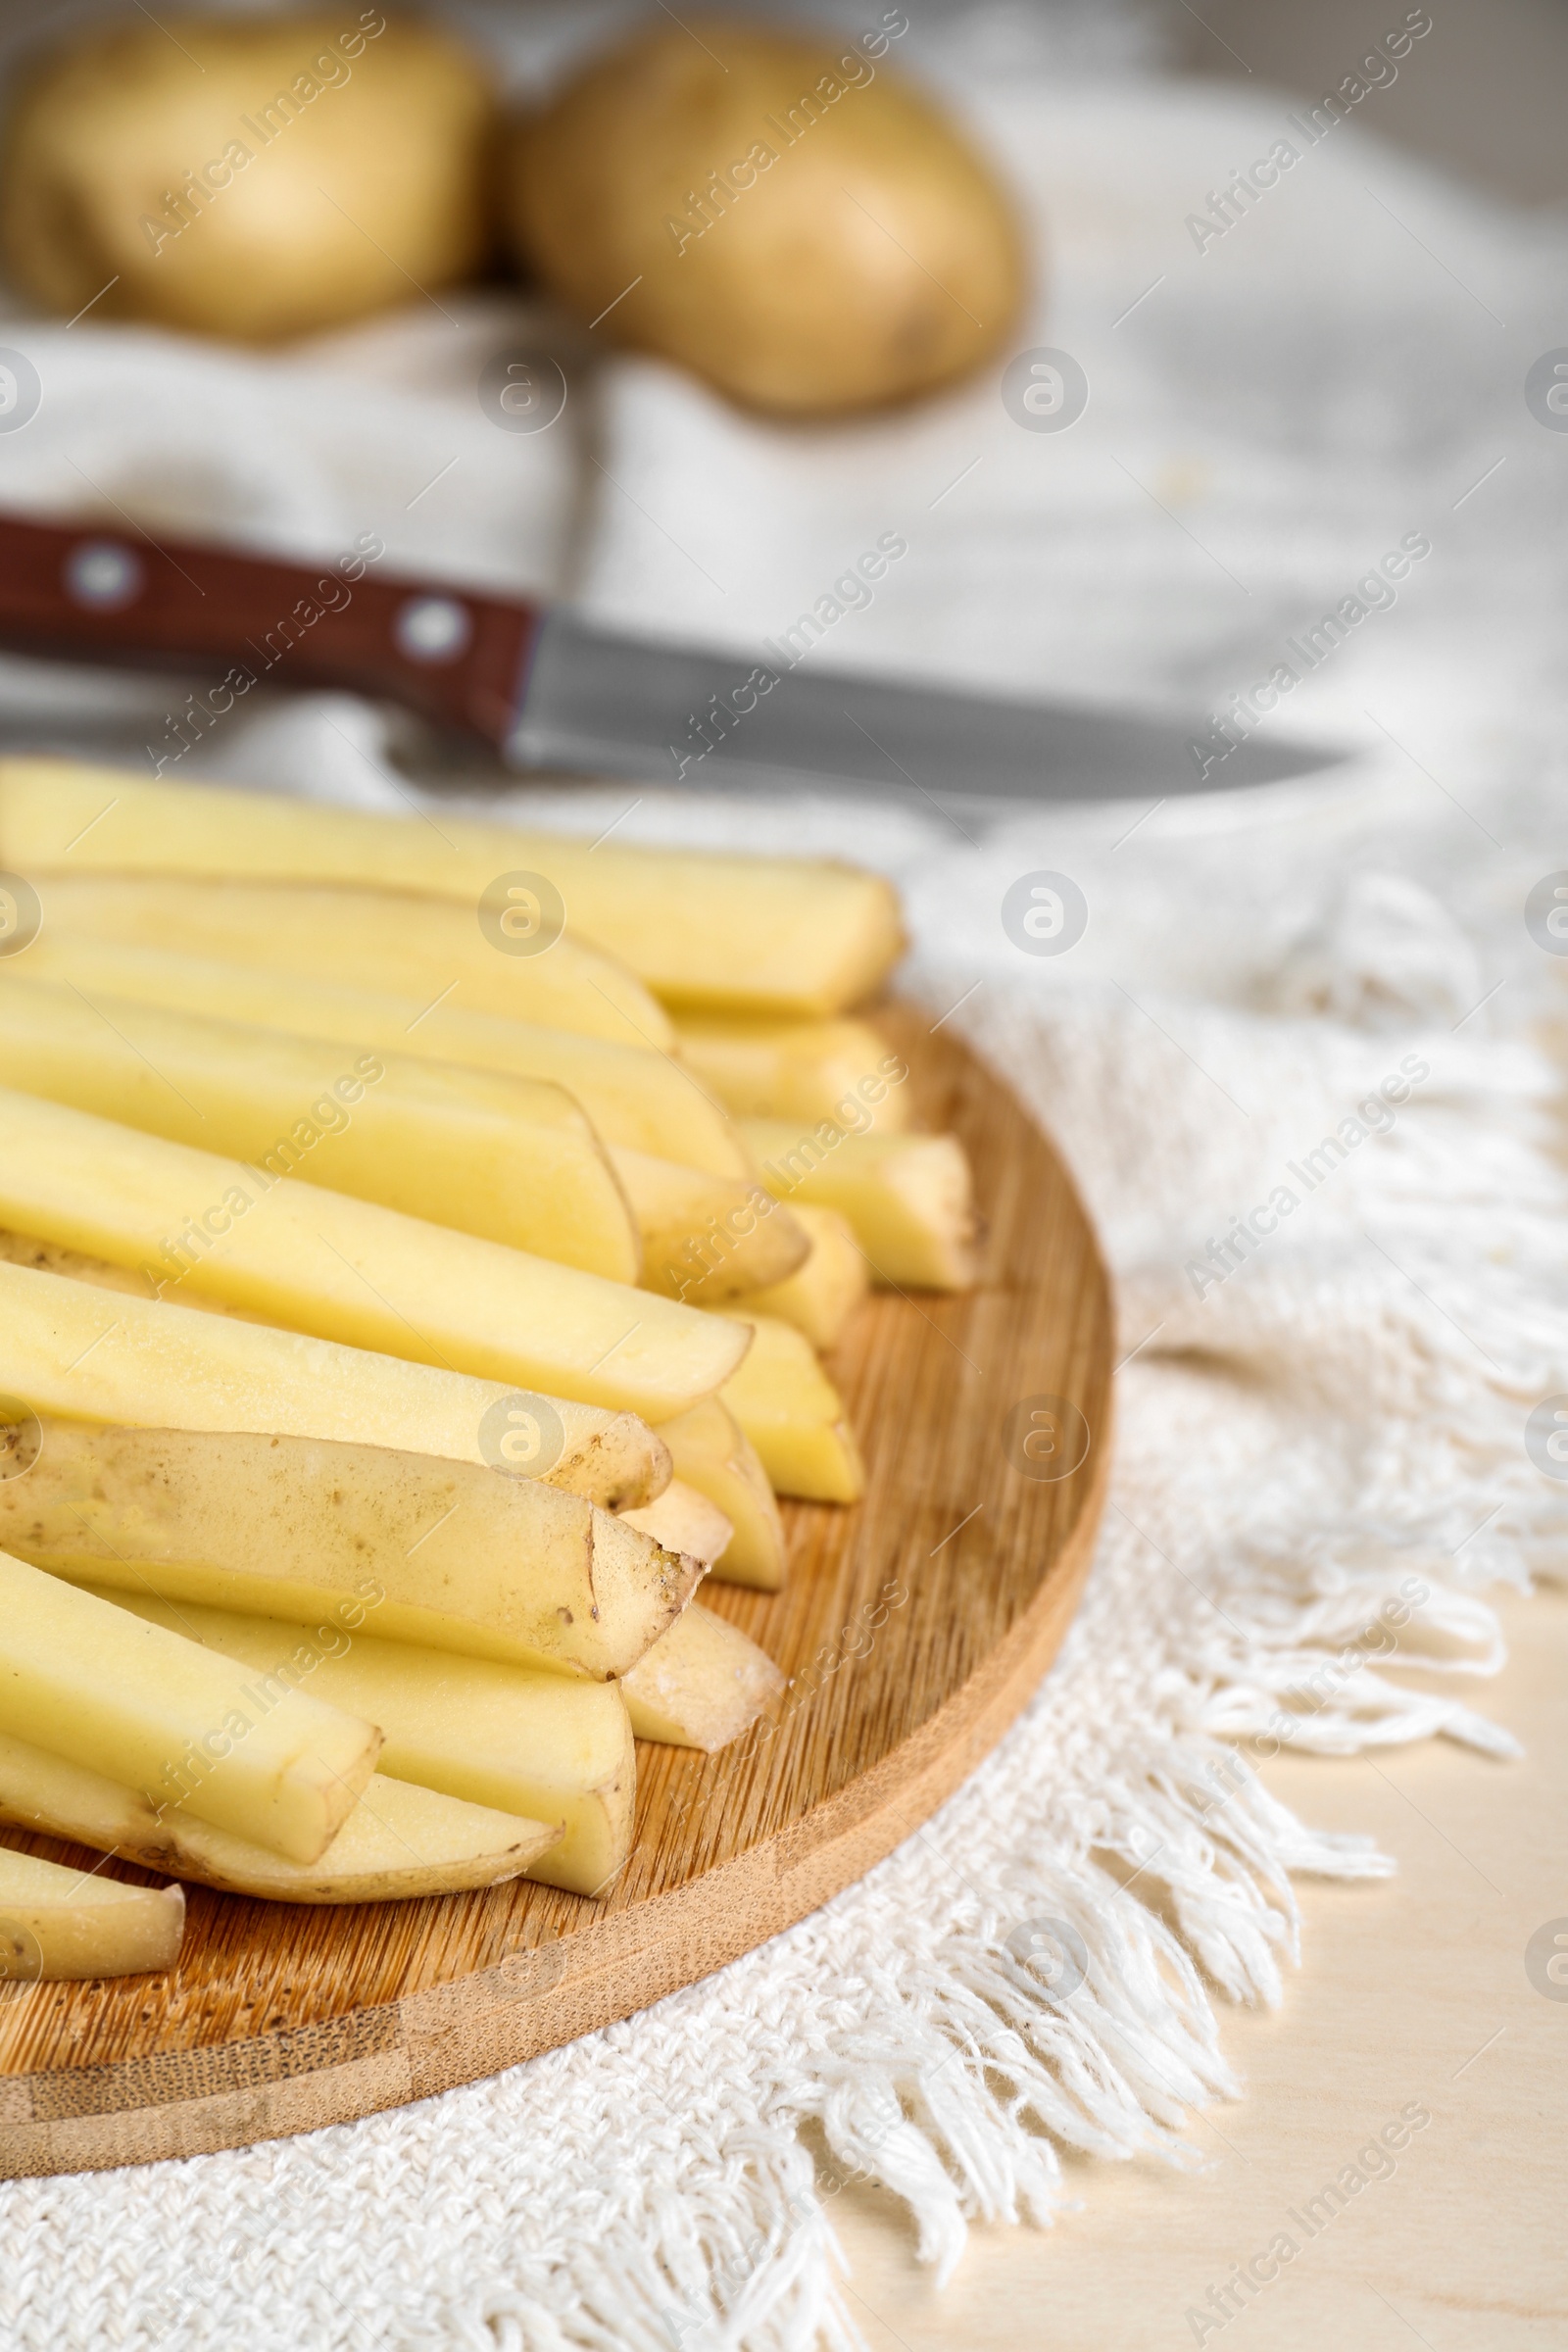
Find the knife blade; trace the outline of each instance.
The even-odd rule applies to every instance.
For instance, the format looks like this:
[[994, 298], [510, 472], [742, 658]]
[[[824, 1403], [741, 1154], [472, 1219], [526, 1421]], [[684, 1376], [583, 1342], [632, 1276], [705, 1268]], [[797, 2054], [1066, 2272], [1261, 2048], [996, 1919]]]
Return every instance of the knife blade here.
[[148, 746], [156, 772], [184, 756], [257, 686], [339, 687], [401, 704], [431, 722], [478, 738], [512, 766], [731, 788], [839, 783], [861, 789], [1046, 801], [1170, 795], [1266, 783], [1331, 765], [1344, 755], [1322, 747], [1238, 736], [1207, 719], [1185, 725], [1063, 702], [1022, 702], [821, 668], [798, 675], [798, 657], [770, 647], [768, 660], [639, 640], [593, 628], [565, 608], [380, 570], [385, 548], [368, 531], [337, 558], [310, 564], [148, 533], [0, 515], [0, 648], [46, 658], [214, 673], [170, 713], [165, 743]]

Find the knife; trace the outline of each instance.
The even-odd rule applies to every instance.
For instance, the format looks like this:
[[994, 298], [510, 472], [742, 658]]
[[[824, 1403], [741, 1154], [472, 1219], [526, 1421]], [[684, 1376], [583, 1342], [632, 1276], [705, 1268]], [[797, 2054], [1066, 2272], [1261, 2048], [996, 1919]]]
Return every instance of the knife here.
[[1329, 765], [1343, 755], [1323, 748], [1239, 736], [1210, 719], [1187, 726], [1060, 702], [1019, 702], [818, 668], [802, 675], [809, 648], [769, 648], [769, 660], [630, 639], [591, 627], [566, 609], [381, 571], [382, 542], [368, 531], [338, 559], [301, 564], [206, 544], [0, 515], [0, 647], [36, 656], [213, 673], [170, 717], [166, 742], [148, 746], [156, 772], [186, 755], [254, 686], [336, 687], [402, 704], [427, 720], [480, 739], [512, 766], [719, 786], [822, 784], [1045, 801], [1176, 794], [1265, 783]]

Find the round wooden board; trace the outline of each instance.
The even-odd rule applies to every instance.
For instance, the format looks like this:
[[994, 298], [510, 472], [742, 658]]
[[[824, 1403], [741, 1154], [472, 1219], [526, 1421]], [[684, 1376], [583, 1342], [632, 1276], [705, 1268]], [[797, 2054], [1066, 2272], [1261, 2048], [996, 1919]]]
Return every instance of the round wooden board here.
[[[867, 1499], [852, 1509], [787, 1504], [792, 1582], [772, 1597], [712, 1585], [704, 1598], [763, 1644], [793, 1679], [775, 1719], [714, 1757], [639, 1743], [636, 1841], [612, 1894], [597, 1903], [520, 1882], [482, 1893], [355, 1909], [271, 1905], [192, 1888], [184, 1951], [173, 1975], [84, 1984], [0, 1984], [0, 2178], [108, 2167], [233, 2147], [355, 2118], [491, 2074], [634, 2011], [757, 1946], [856, 1879], [928, 1817], [992, 1746], [1028, 1698], [1062, 1641], [1088, 1567], [1108, 1463], [1112, 1328], [1106, 1278], [1086, 1216], [1053, 1150], [993, 1074], [906, 1006], [878, 1016], [909, 1062], [921, 1123], [960, 1134], [971, 1153], [986, 1229], [981, 1285], [957, 1299], [880, 1294], [859, 1313], [832, 1366], [870, 1464]], [[1085, 1455], [1066, 1475], [1016, 1406], [1064, 1398]], [[91, 1868], [81, 1849], [12, 1837], [31, 1850]]]

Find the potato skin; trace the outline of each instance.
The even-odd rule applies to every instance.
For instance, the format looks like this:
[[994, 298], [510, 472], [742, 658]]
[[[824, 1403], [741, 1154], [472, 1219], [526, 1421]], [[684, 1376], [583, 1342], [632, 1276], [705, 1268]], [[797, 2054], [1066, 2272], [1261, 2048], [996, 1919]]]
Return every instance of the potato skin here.
[[569, 307], [591, 321], [613, 303], [600, 333], [681, 363], [744, 405], [788, 416], [830, 414], [894, 404], [967, 373], [997, 348], [1016, 318], [1026, 275], [1021, 236], [1010, 204], [986, 166], [934, 105], [854, 42], [781, 36], [721, 21], [689, 19], [636, 37], [589, 64], [544, 111], [516, 126], [502, 168], [508, 224], [518, 252]]
[[145, 17], [68, 39], [37, 60], [11, 106], [0, 161], [0, 248], [11, 275], [45, 307], [68, 317], [93, 302], [92, 318], [134, 318], [255, 342], [335, 325], [440, 287], [471, 271], [486, 248], [486, 175], [493, 163], [494, 107], [480, 64], [435, 29], [344, 0], [339, 8], [258, 19]]

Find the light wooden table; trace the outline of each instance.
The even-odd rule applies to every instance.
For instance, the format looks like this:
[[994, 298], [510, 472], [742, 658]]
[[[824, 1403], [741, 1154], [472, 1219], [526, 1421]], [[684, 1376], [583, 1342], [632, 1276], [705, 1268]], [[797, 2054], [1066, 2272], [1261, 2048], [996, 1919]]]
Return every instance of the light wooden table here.
[[[1448, 1682], [1526, 1743], [1523, 1763], [1495, 1763], [1440, 1740], [1360, 1760], [1284, 1759], [1267, 1769], [1267, 1786], [1310, 1823], [1371, 1833], [1399, 1863], [1395, 1879], [1358, 1885], [1300, 1882], [1304, 1957], [1277, 2013], [1223, 2011], [1224, 2041], [1247, 2094], [1193, 2125], [1209, 2169], [1183, 2176], [1153, 2162], [1071, 2167], [1085, 2203], [1051, 2230], [979, 2229], [952, 2284], [937, 2291], [893, 2199], [847, 2189], [833, 2206], [852, 2273], [853, 2308], [873, 2352], [1155, 2352], [1200, 2340], [1186, 2314], [1285, 2230], [1302, 2251], [1225, 2325], [1200, 2338], [1229, 2352], [1563, 2352], [1568, 2333], [1568, 2000], [1544, 1997], [1526, 1977], [1525, 1945], [1538, 1927], [1568, 1914], [1568, 1597], [1502, 1603], [1513, 1661], [1493, 1683]], [[1388, 2177], [1374, 2180], [1309, 2241], [1289, 2218], [1411, 2101], [1431, 2111]]]

